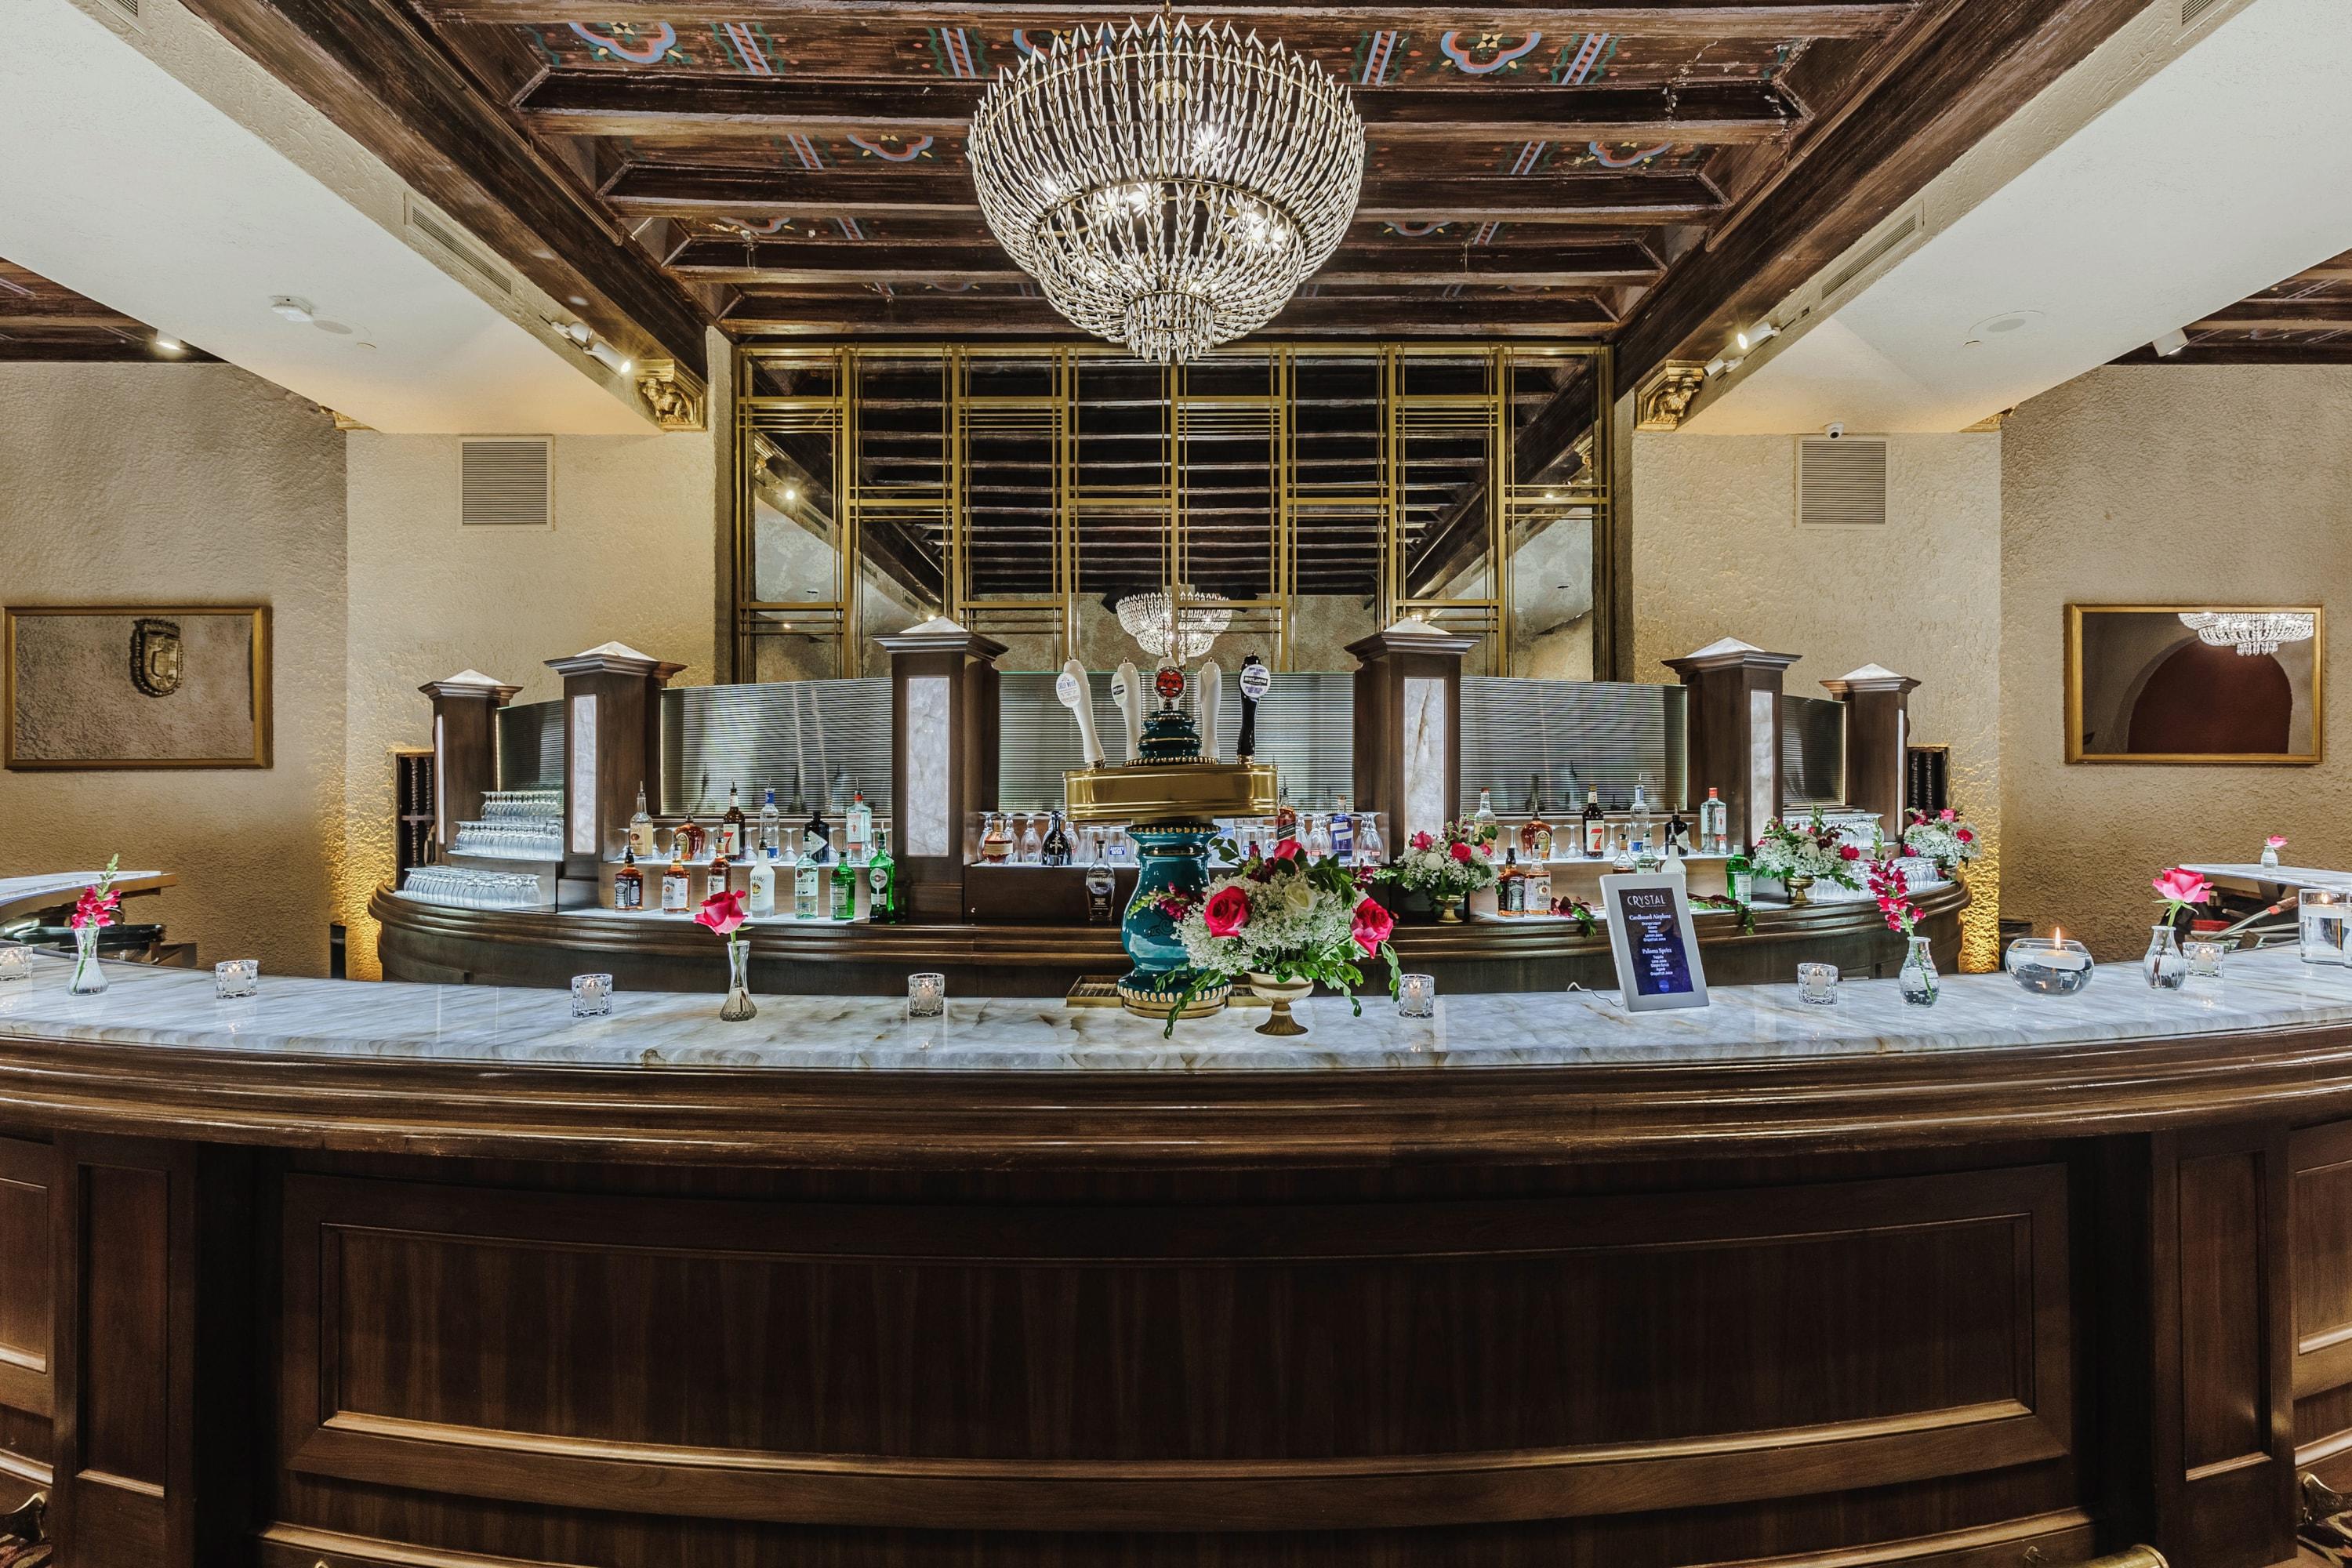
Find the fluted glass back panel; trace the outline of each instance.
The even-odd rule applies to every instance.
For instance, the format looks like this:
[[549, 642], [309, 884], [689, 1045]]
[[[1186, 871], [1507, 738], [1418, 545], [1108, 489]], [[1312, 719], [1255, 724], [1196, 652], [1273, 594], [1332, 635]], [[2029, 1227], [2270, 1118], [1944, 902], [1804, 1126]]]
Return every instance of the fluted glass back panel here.
[[1462, 732], [1459, 776], [1461, 808], [1465, 816], [1475, 810], [1481, 789], [1490, 790], [1496, 810], [1514, 814], [1523, 811], [1533, 778], [1542, 779], [1542, 808], [1549, 813], [1583, 805], [1587, 789], [1599, 789], [1601, 803], [1612, 810], [1627, 805], [1638, 782], [1651, 803], [1665, 808], [1687, 805], [1686, 689], [1679, 686], [1467, 676], [1462, 679]]
[[[1257, 761], [1274, 763], [1293, 804], [1303, 809], [1329, 809], [1353, 789], [1353, 675], [1337, 673], [1279, 674], [1258, 709]], [[1076, 718], [1055, 698], [1052, 672], [1011, 672], [1002, 676], [999, 799], [1004, 809], [1048, 809], [1064, 804], [1063, 772], [1085, 766]], [[1110, 695], [1111, 672], [1095, 671], [1089, 677], [1096, 729], [1108, 758], [1114, 764], [1124, 759], [1123, 719]], [[1220, 757], [1231, 760], [1240, 733], [1241, 701], [1235, 672], [1223, 679], [1218, 726]]]
[[562, 789], [564, 784], [567, 739], [562, 702], [561, 699], [529, 704], [509, 705], [496, 713], [498, 788], [507, 790], [539, 788]]
[[775, 788], [780, 806], [790, 805], [796, 775], [809, 805], [823, 801], [829, 815], [845, 809], [857, 790], [878, 815], [891, 811], [891, 682], [887, 676], [677, 689], [662, 692], [663, 781], [660, 811], [665, 815], [723, 812], [730, 784], [740, 785], [744, 810], [756, 809], [764, 787]]
[[1781, 747], [1783, 803], [1788, 805], [1838, 805], [1845, 801], [1845, 704], [1835, 700], [1785, 694], [1781, 698]]

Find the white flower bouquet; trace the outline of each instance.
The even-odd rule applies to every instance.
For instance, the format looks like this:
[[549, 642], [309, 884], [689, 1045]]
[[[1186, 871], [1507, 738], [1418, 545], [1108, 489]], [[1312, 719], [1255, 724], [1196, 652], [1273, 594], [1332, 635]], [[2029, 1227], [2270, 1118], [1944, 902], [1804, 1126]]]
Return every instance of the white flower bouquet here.
[[1199, 988], [1254, 973], [1282, 981], [1319, 982], [1354, 1001], [1354, 988], [1364, 983], [1360, 963], [1378, 956], [1389, 960], [1392, 989], [1397, 966], [1389, 942], [1393, 922], [1387, 909], [1363, 892], [1352, 869], [1335, 858], [1308, 858], [1294, 840], [1285, 839], [1267, 856], [1253, 855], [1236, 869], [1212, 879], [1203, 897], [1170, 910], [1196, 975], [1170, 1017], [1171, 1026]]
[[1815, 810], [1807, 825], [1796, 826], [1777, 818], [1769, 822], [1751, 855], [1751, 864], [1755, 873], [1789, 881], [1793, 879], [1829, 881], [1848, 889], [1858, 889], [1857, 868], [1863, 858], [1860, 848], [1843, 840], [1839, 830], [1826, 826], [1820, 813]]
[[1407, 890], [1424, 893], [1442, 905], [1455, 902], [1497, 881], [1497, 870], [1489, 847], [1495, 830], [1459, 821], [1446, 824], [1442, 840], [1424, 831], [1416, 833], [1393, 863], [1378, 872], [1379, 879]]
[[1932, 817], [1923, 811], [1914, 809], [1902, 837], [1903, 847], [1911, 854], [1932, 861], [1948, 879], [1958, 865], [1978, 859], [1982, 852], [1974, 826], [1959, 817], [1948, 807]]

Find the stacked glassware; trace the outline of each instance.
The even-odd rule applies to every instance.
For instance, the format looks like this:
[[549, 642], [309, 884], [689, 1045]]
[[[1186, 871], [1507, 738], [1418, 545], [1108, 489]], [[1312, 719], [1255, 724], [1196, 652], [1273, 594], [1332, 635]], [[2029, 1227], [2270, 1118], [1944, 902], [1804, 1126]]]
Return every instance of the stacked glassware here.
[[491, 791], [485, 794], [482, 820], [459, 822], [453, 852], [484, 858], [537, 861], [560, 860], [563, 856], [563, 795], [560, 789]]
[[402, 890], [405, 896], [424, 901], [470, 909], [495, 910], [534, 910], [543, 907], [541, 879], [533, 874], [496, 872], [464, 867], [437, 864], [412, 868]]

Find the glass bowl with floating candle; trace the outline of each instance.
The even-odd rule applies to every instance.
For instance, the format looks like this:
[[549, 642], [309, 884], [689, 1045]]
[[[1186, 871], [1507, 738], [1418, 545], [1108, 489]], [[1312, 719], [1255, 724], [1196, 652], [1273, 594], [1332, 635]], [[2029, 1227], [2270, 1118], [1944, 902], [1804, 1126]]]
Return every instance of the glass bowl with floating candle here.
[[2004, 957], [2004, 967], [2025, 991], [2039, 995], [2069, 996], [2083, 991], [2090, 983], [2095, 966], [2083, 943], [2069, 938], [2060, 929], [2048, 937], [2022, 937], [2011, 942]]

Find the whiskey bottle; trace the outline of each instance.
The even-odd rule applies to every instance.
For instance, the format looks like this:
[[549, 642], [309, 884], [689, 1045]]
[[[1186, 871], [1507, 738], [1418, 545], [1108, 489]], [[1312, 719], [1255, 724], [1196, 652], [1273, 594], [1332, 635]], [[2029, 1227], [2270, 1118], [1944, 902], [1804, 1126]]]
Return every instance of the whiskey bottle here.
[[873, 809], [865, 800], [861, 789], [853, 789], [853, 797], [846, 814], [847, 858], [853, 862], [862, 864], [869, 858], [874, 833]]
[[1583, 855], [1585, 858], [1595, 859], [1602, 858], [1607, 851], [1608, 837], [1606, 816], [1599, 803], [1597, 788], [1587, 788], [1587, 803], [1580, 816], [1583, 824]]
[[772, 854], [764, 848], [754, 857], [749, 875], [748, 917], [755, 920], [773, 918], [775, 912], [775, 868]]
[[1504, 863], [1499, 871], [1496, 886], [1498, 913], [1507, 917], [1523, 915], [1526, 911], [1526, 885], [1517, 860], [1516, 846], [1507, 846]]
[[677, 831], [675, 847], [680, 858], [688, 861], [698, 861], [709, 837], [704, 828], [694, 821], [690, 812], [684, 819]]
[[738, 786], [730, 783], [728, 808], [722, 816], [717, 853], [730, 860], [742, 857], [745, 849], [745, 816], [740, 807]]
[[1552, 912], [1552, 883], [1547, 863], [1538, 860], [1527, 868], [1524, 875], [1525, 884], [1524, 905], [1525, 912], [1530, 915], [1545, 915]]
[[681, 836], [674, 849], [672, 861], [665, 871], [662, 882], [662, 911], [666, 913], [685, 913], [689, 906], [691, 876], [688, 870]]
[[887, 826], [877, 829], [875, 847], [865, 870], [869, 890], [869, 921], [876, 924], [896, 924], [901, 917], [896, 864], [888, 849]]
[[1042, 864], [1047, 867], [1067, 867], [1071, 862], [1071, 846], [1061, 811], [1055, 808], [1051, 814], [1049, 827], [1043, 843]]
[[1288, 785], [1280, 786], [1275, 820], [1275, 829], [1277, 841], [1295, 837], [1297, 832], [1297, 814], [1290, 801]]
[[644, 885], [642, 873], [636, 868], [634, 847], [625, 850], [624, 866], [614, 874], [614, 908], [617, 910], [642, 910], [644, 899]]
[[759, 820], [759, 851], [770, 859], [776, 858], [782, 847], [781, 816], [776, 805], [773, 786], [766, 786]]
[[1552, 852], [1552, 829], [1543, 817], [1541, 807], [1541, 774], [1531, 775], [1531, 786], [1527, 806], [1528, 820], [1519, 830], [1520, 846], [1532, 861], [1538, 864], [1549, 862]]
[[1709, 787], [1706, 800], [1699, 808], [1699, 830], [1701, 853], [1719, 855], [1728, 852], [1727, 833], [1728, 816], [1727, 805], [1719, 798], [1717, 787]]
[[1347, 795], [1339, 796], [1338, 809], [1331, 815], [1329, 826], [1330, 853], [1346, 864], [1354, 863], [1356, 840], [1356, 818], [1349, 808]]
[[651, 856], [653, 852], [653, 823], [647, 812], [645, 784], [641, 782], [636, 793], [635, 810], [628, 823], [626, 841], [628, 852]]
[[793, 914], [796, 919], [810, 920], [817, 918], [821, 874], [818, 862], [813, 854], [803, 856], [795, 868], [794, 879]]
[[1496, 827], [1497, 818], [1492, 805], [1490, 789], [1482, 788], [1479, 796], [1479, 803], [1473, 819], [1475, 826], [1483, 829]]
[[848, 921], [854, 919], [860, 867], [853, 865], [850, 856], [845, 853], [836, 858], [831, 876], [830, 918], [836, 921]]
[[[715, 848], [706, 870], [704, 898], [708, 899], [723, 895], [729, 891], [730, 863], [722, 847]], [[719, 842], [723, 845], [723, 835]]]

